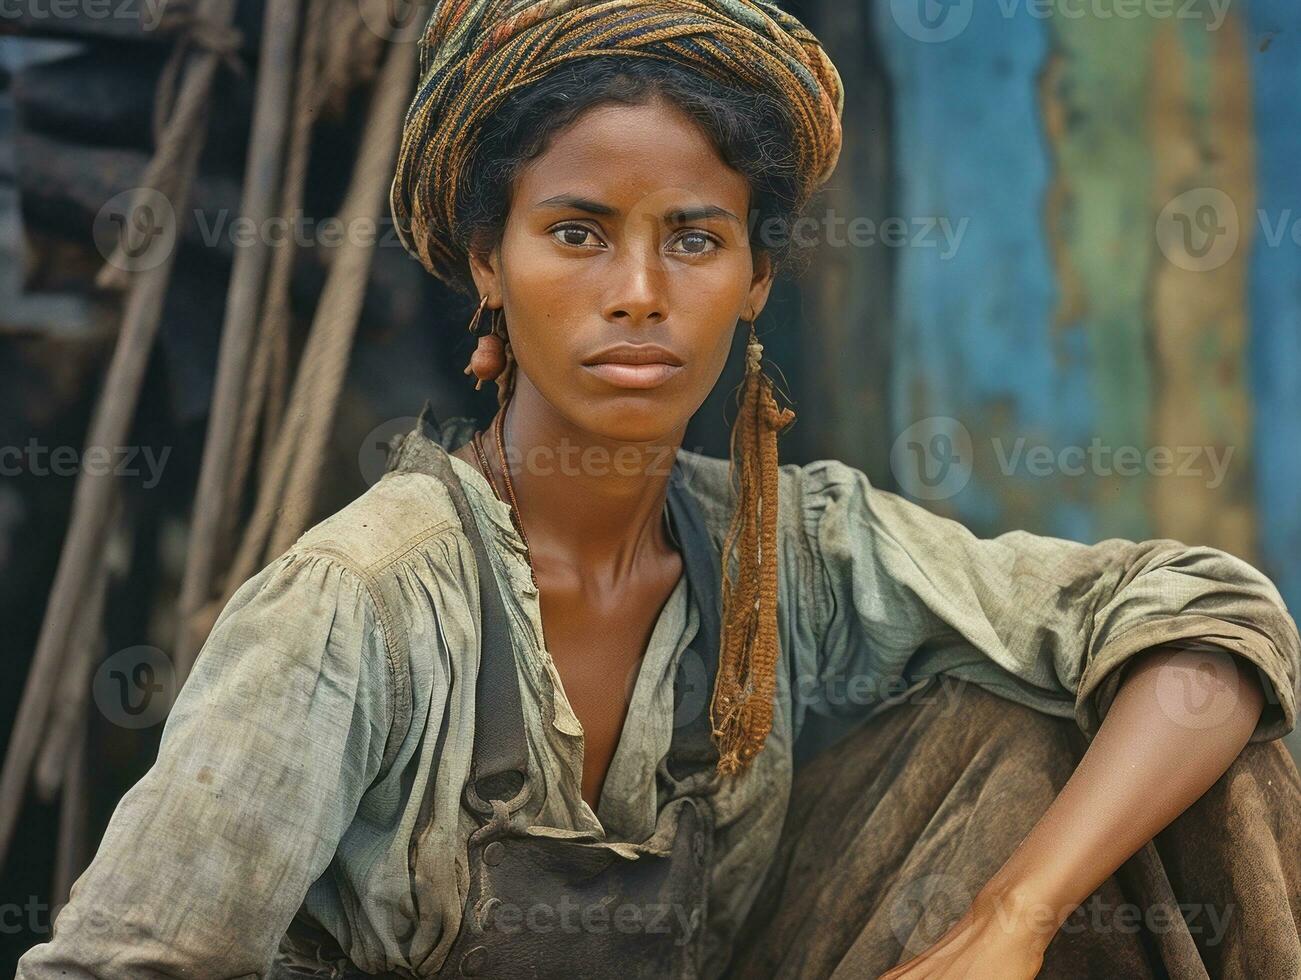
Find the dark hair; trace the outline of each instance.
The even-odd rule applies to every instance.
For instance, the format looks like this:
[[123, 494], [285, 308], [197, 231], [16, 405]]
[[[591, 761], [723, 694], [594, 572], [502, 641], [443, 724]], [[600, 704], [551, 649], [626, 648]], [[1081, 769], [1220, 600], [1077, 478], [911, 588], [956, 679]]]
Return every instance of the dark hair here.
[[[489, 249], [499, 243], [509, 211], [513, 181], [525, 164], [545, 151], [552, 136], [587, 110], [609, 102], [640, 106], [658, 93], [679, 106], [703, 128], [726, 163], [747, 178], [751, 189], [749, 225], [751, 246], [757, 254], [767, 253], [776, 267], [785, 268], [792, 255], [789, 233], [773, 229], [791, 229], [797, 217], [798, 174], [793, 146], [793, 124], [779, 99], [759, 90], [729, 86], [684, 65], [658, 59], [612, 55], [581, 59], [553, 72], [508, 99], [482, 124], [479, 140], [457, 197], [457, 238], [469, 248]], [[470, 295], [474, 294], [472, 283], [466, 283]]]

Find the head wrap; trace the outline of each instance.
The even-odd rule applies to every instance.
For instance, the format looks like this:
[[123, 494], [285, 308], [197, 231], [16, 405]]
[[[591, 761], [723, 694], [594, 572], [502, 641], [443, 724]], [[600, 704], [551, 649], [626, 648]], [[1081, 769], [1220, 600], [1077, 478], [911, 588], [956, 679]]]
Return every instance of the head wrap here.
[[684, 64], [724, 83], [766, 91], [782, 101], [794, 125], [801, 207], [834, 170], [840, 151], [843, 90], [838, 72], [813, 34], [774, 3], [759, 0], [437, 0], [420, 40], [419, 86], [406, 115], [390, 199], [396, 230], [405, 247], [436, 277], [455, 284], [469, 257], [454, 235], [458, 185], [473, 157], [479, 125], [511, 94], [575, 59], [613, 55], [649, 57]]

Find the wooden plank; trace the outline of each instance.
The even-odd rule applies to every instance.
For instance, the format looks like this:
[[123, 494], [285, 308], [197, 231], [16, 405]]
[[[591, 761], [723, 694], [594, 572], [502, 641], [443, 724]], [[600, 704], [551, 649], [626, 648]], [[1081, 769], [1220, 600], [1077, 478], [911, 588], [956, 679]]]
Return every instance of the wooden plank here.
[[893, 213], [890, 91], [880, 53], [871, 34], [870, 4], [862, 0], [820, 0], [808, 13], [810, 27], [825, 43], [842, 76], [845, 92], [842, 151], [837, 171], [807, 213], [820, 224], [808, 271], [801, 284], [803, 307], [802, 361], [792, 379], [804, 458], [838, 458], [863, 469], [876, 485], [894, 486], [888, 467], [893, 284], [896, 250], [878, 243], [865, 248], [855, 244], [848, 223], [871, 221], [876, 228]]
[[1150, 284], [1153, 391], [1151, 445], [1173, 450], [1177, 471], [1149, 478], [1151, 524], [1154, 534], [1222, 548], [1251, 561], [1255, 558], [1251, 415], [1247, 373], [1246, 280], [1255, 206], [1252, 116], [1245, 47], [1238, 13], [1231, 11], [1216, 30], [1200, 19], [1164, 22], [1154, 36], [1148, 110], [1153, 156], [1152, 210], [1157, 213], [1157, 251]]
[[1043, 108], [1057, 174], [1046, 217], [1053, 234], [1053, 255], [1062, 298], [1052, 317], [1058, 332], [1070, 334], [1082, 358], [1079, 398], [1088, 404], [1088, 419], [1080, 417], [1067, 443], [1100, 448], [1086, 475], [1070, 481], [1077, 489], [1077, 504], [1088, 512], [1088, 539], [1117, 536], [1139, 539], [1151, 536], [1148, 508], [1149, 476], [1131, 463], [1134, 453], [1148, 450], [1153, 386], [1149, 353], [1148, 293], [1154, 252], [1150, 199], [1153, 165], [1147, 127], [1147, 93], [1153, 83], [1151, 49], [1155, 22], [1149, 18], [1054, 18], [1048, 22], [1056, 54], [1043, 79]]
[[1089, 427], [1088, 404], [1079, 407], [1082, 369], [1059, 351], [1063, 344], [1049, 328], [1058, 298], [1041, 211], [1051, 175], [1040, 119], [1036, 82], [1049, 52], [1043, 21], [1021, 15], [1004, 18], [998, 4], [974, 4], [969, 22], [951, 38], [927, 40], [897, 18], [900, 5], [878, 4], [876, 19], [895, 96], [894, 118], [898, 183], [894, 213], [912, 224], [934, 220], [947, 223], [922, 243], [898, 249], [891, 436], [905, 438], [913, 425], [936, 415], [951, 418], [970, 431], [974, 449], [965, 463], [973, 468], [972, 480], [948, 496], [931, 498], [927, 505], [984, 529], [1015, 525], [1041, 529], [1064, 524], [1075, 534], [1088, 533], [1056, 494], [1045, 492], [1041, 478], [1003, 474], [996, 448], [1005, 449], [1018, 437], [1047, 442]]
[[1255, 0], [1247, 9], [1243, 43], [1252, 76], [1256, 143], [1257, 222], [1249, 269], [1250, 337], [1250, 374], [1254, 398], [1255, 486], [1260, 555], [1265, 569], [1274, 577], [1295, 616], [1301, 608], [1301, 512], [1297, 488], [1301, 486], [1301, 297], [1301, 199], [1298, 195], [1298, 163], [1301, 159], [1301, 28], [1295, 0]]

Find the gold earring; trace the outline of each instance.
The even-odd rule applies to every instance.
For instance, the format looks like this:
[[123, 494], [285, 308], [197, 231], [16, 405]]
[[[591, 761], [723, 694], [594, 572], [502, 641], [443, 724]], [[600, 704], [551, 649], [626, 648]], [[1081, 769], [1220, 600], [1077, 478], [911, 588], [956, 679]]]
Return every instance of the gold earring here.
[[757, 338], [754, 321], [751, 317], [748, 321], [749, 327], [749, 337], [747, 343], [747, 350], [746, 373], [758, 372], [762, 370], [762, 361], [763, 345]]
[[469, 332], [479, 337], [484, 336], [486, 331], [479, 329], [482, 315], [488, 301], [488, 297], [485, 293], [467, 328]]

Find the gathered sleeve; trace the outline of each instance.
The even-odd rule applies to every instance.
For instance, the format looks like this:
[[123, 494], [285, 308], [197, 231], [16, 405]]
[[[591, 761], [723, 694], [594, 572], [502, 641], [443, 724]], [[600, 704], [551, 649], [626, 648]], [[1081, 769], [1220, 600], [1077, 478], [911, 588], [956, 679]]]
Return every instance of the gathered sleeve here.
[[18, 979], [104, 977], [261, 977], [312, 882], [326, 870], [367, 786], [380, 768], [392, 718], [392, 682], [384, 634], [364, 582], [340, 562], [322, 554], [290, 552], [247, 581], [224, 608], [167, 718], [155, 764], [119, 801], [93, 861], [72, 888], [70, 901], [55, 920], [52, 940], [29, 951], [18, 965]]
[[815, 651], [796, 667], [802, 700], [809, 710], [837, 719], [865, 712], [918, 678], [940, 674], [970, 682], [1047, 713], [1073, 718], [1091, 739], [1114, 698], [1123, 666], [1138, 653], [1161, 644], [1188, 640], [1224, 649], [1252, 663], [1267, 695], [1265, 708], [1250, 740], [1256, 742], [1279, 738], [1294, 729], [1301, 644], [1296, 626], [1274, 584], [1251, 565], [1223, 551], [1164, 539], [1136, 542], [1114, 538], [1091, 545], [1014, 530], [988, 540], [895, 494], [871, 486], [864, 472], [835, 460], [821, 460], [799, 468], [801, 520], [814, 561], [813, 580]]

